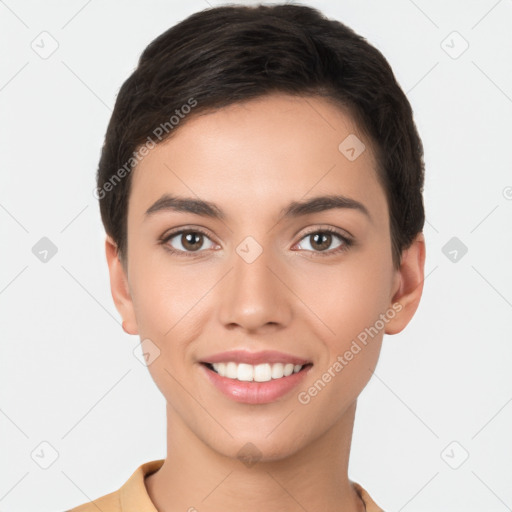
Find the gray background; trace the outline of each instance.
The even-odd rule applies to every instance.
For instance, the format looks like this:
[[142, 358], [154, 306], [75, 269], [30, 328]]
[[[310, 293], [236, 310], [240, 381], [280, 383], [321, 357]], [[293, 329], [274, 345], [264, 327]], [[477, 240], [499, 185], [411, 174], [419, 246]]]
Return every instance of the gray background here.
[[[0, 215], [3, 246], [0, 270], [0, 307], [2, 326], [2, 356], [0, 362], [0, 510], [16, 512], [33, 510], [57, 512], [118, 489], [141, 463], [165, 456], [165, 403], [137, 356], [138, 337], [124, 334], [111, 297], [97, 200], [93, 196], [94, 176], [104, 135], [117, 91], [134, 68], [141, 52], [156, 36], [191, 13], [218, 4], [214, 1], [37, 1], [0, 0], [0, 112], [1, 168]], [[351, 26], [385, 54], [412, 105], [425, 148], [426, 176], [425, 188], [427, 257], [424, 295], [416, 316], [402, 334], [385, 337], [381, 358], [374, 376], [359, 399], [349, 476], [363, 485], [386, 511], [512, 511], [512, 382], [510, 369], [512, 350], [512, 155], [512, 1], [312, 1], [308, 4]], [[46, 236], [58, 250], [39, 260], [47, 243]]]

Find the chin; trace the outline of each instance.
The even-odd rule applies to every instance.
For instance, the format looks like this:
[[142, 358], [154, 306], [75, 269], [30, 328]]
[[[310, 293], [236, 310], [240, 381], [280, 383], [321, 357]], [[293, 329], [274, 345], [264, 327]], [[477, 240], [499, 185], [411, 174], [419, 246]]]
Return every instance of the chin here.
[[276, 436], [271, 440], [272, 434], [268, 438], [263, 435], [259, 434], [254, 436], [246, 435], [234, 439], [226, 440], [225, 445], [219, 446], [217, 441], [214, 445], [210, 444], [211, 448], [222, 455], [233, 459], [237, 459], [248, 468], [253, 467], [256, 463], [273, 462], [281, 461], [294, 455], [301, 448], [296, 441], [292, 442], [290, 436], [286, 436], [289, 442], [287, 444], [281, 436]]

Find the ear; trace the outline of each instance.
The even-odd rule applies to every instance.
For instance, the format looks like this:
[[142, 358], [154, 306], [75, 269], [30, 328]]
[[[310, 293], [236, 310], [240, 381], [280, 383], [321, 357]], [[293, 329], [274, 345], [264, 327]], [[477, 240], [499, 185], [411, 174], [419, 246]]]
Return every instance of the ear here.
[[127, 275], [118, 255], [117, 246], [110, 236], [107, 235], [105, 245], [106, 256], [109, 269], [111, 292], [116, 308], [123, 319], [123, 329], [129, 334], [138, 334], [137, 324], [135, 317], [133, 304], [130, 293]]
[[393, 308], [397, 313], [386, 325], [385, 334], [396, 334], [402, 331], [410, 321], [414, 315], [418, 307], [422, 295], [424, 279], [424, 267], [426, 251], [425, 246], [425, 242], [423, 233], [419, 233], [414, 240], [409, 248], [402, 251], [402, 261], [400, 267], [396, 272], [392, 300]]

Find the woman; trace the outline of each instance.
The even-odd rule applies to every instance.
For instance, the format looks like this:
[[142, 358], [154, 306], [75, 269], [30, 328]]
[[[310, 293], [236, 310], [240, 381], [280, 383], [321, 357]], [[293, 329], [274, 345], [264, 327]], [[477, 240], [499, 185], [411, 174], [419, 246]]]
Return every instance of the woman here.
[[341, 510], [348, 512], [382, 510], [361, 485], [348, 478], [348, 463], [357, 399], [377, 364], [383, 335], [401, 332], [414, 315], [421, 297], [424, 272], [423, 151], [408, 102], [383, 55], [350, 29], [309, 7], [296, 5], [222, 6], [198, 12], [163, 33], [146, 48], [135, 71], [122, 86], [108, 128], [97, 175], [97, 195], [106, 232], [106, 250], [112, 293], [126, 333], [140, 335], [144, 361], [167, 403], [167, 458], [142, 464], [119, 490], [77, 507], [73, 511], [180, 511]]

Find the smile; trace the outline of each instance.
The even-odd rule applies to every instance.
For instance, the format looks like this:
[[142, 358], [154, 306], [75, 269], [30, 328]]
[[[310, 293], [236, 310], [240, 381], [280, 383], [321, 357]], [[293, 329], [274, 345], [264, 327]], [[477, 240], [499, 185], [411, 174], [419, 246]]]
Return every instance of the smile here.
[[302, 365], [295, 365], [291, 363], [262, 363], [255, 365], [231, 362], [222, 363], [209, 363], [203, 362], [199, 365], [203, 370], [203, 374], [214, 389], [233, 401], [246, 404], [259, 405], [271, 403], [284, 398], [294, 390], [305, 379], [313, 365], [309, 363]]
[[254, 365], [244, 363], [228, 362], [220, 362], [218, 363], [207, 363], [205, 364], [222, 377], [245, 382], [267, 382], [273, 379], [279, 379], [289, 376], [302, 370], [306, 365], [295, 364], [289, 363], [285, 364], [281, 363], [266, 363]]

